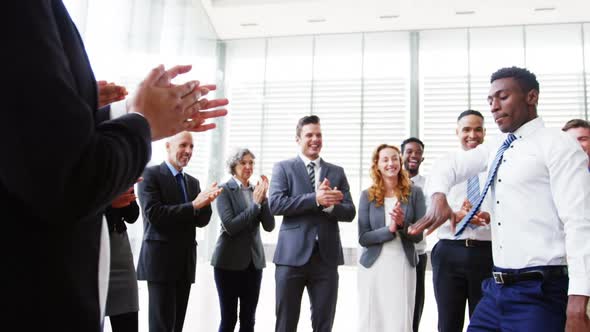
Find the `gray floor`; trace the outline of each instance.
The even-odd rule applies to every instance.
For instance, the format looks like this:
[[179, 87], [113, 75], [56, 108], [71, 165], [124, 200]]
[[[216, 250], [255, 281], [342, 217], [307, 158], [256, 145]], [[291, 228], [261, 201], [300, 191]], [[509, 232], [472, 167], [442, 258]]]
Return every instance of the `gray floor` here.
[[[199, 261], [197, 268], [197, 281], [192, 288], [185, 324], [184, 331], [196, 331], [213, 332], [217, 331], [220, 315], [212, 268], [207, 261]], [[340, 280], [339, 295], [335, 324], [333, 332], [341, 332], [356, 331], [357, 315], [357, 270], [355, 266], [343, 266], [339, 268]], [[274, 331], [274, 265], [270, 263], [264, 272], [260, 297], [257, 313], [256, 330], [262, 332], [269, 332]], [[429, 269], [426, 276], [426, 301], [420, 331], [425, 332], [435, 332], [437, 320], [436, 315], [436, 307], [432, 287], [432, 275]], [[148, 332], [148, 321], [147, 312], [148, 302], [147, 285], [143, 282], [139, 282], [140, 309], [139, 318], [139, 332]], [[306, 295], [304, 294], [298, 332], [311, 332], [310, 316], [309, 309], [309, 303]], [[108, 320], [105, 325], [105, 332], [111, 332]]]

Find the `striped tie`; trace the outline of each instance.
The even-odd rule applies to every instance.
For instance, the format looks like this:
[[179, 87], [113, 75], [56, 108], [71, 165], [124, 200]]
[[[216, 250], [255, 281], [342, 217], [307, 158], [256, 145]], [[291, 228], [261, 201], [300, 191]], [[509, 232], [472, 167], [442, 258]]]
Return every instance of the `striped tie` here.
[[315, 172], [315, 164], [314, 162], [310, 162], [307, 166], [309, 175], [309, 179], [312, 187], [315, 192], [316, 187]]
[[475, 204], [473, 204], [472, 208], [462, 220], [457, 224], [455, 236], [459, 236], [465, 229], [475, 214], [480, 208], [484, 198], [488, 190], [491, 185], [499, 167], [504, 153], [516, 138], [516, 136], [510, 133], [499, 149], [493, 162], [489, 172], [488, 177], [485, 184], [482, 192]]
[[[469, 202], [470, 202], [472, 206], [476, 204], [476, 203], [479, 199], [480, 195], [479, 181], [479, 177], [477, 175], [468, 179], [467, 184], [467, 198]], [[472, 229], [477, 227], [477, 226], [470, 223], [469, 222], [468, 227], [472, 228]]]

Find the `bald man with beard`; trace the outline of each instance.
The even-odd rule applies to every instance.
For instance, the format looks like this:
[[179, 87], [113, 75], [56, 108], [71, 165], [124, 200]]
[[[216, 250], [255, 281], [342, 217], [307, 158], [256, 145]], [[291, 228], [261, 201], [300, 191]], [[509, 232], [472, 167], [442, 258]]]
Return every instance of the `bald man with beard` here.
[[166, 140], [167, 159], [159, 165], [146, 168], [143, 182], [139, 183], [139, 198], [143, 214], [144, 234], [138, 265], [138, 280], [146, 280], [148, 285], [149, 301], [149, 332], [167, 332], [182, 331], [191, 285], [195, 281], [196, 259], [196, 227], [204, 227], [209, 223], [212, 212], [210, 204], [222, 191], [214, 182], [208, 189], [201, 191], [199, 180], [183, 172], [191, 159], [194, 147], [192, 135], [188, 132], [182, 132]]

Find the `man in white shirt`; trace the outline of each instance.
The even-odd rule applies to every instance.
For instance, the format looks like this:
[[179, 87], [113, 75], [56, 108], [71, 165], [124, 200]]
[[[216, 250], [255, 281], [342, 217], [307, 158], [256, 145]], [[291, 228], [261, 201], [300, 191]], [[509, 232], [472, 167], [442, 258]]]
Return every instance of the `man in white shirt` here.
[[[590, 330], [590, 321], [585, 313], [590, 293], [590, 194], [590, 177], [587, 169], [588, 157], [566, 133], [544, 127], [542, 119], [537, 116], [539, 85], [534, 74], [525, 69], [513, 67], [500, 69], [492, 75], [488, 101], [496, 123], [503, 134], [492, 144], [483, 144], [474, 149], [460, 153], [435, 165], [427, 181], [427, 189], [432, 195], [432, 202], [426, 216], [414, 226], [411, 232], [416, 234], [427, 228], [429, 234], [449, 219], [453, 228], [457, 227], [458, 234], [466, 223], [457, 219], [447, 201], [446, 195], [452, 186], [488, 169], [490, 173], [482, 190], [482, 196], [491, 195], [493, 208], [492, 241], [494, 268], [493, 278], [485, 280], [482, 285], [483, 295], [471, 319], [468, 331], [556, 331], [581, 332]], [[464, 218], [469, 219], [471, 212]]]
[[[402, 142], [401, 147], [404, 168], [407, 170], [414, 185], [424, 189], [425, 182], [426, 178], [419, 174], [419, 169], [422, 162], [423, 162], [424, 144], [421, 140], [415, 137], [410, 137]], [[426, 251], [427, 246], [426, 237], [423, 240], [415, 244], [416, 253], [418, 254], [418, 263], [416, 266], [417, 279], [416, 277], [416, 292], [414, 313], [413, 322], [413, 332], [418, 332], [421, 318], [424, 306], [425, 296], [425, 273], [427, 265], [427, 261], [428, 257]]]
[[[572, 119], [565, 124], [562, 130], [572, 135], [579, 143], [581, 147], [590, 159], [590, 122], [582, 119]], [[587, 168], [590, 170], [590, 161]]]
[[[483, 280], [491, 276], [493, 263], [492, 258], [491, 233], [489, 225], [489, 213], [482, 211], [490, 211], [488, 196], [480, 209], [480, 218], [486, 219], [486, 225], [481, 227], [468, 227], [460, 236], [456, 237], [449, 223], [443, 224], [438, 230], [438, 236], [439, 240], [432, 250], [431, 255], [434, 291], [438, 310], [438, 332], [458, 332], [463, 331], [466, 301], [468, 301], [469, 314], [470, 318], [482, 296], [481, 285]], [[460, 151], [467, 151], [475, 148], [483, 143], [486, 132], [484, 126], [484, 117], [479, 111], [467, 110], [458, 115], [456, 133], [461, 147]], [[452, 187], [448, 195], [448, 202], [456, 215], [465, 215], [472, 200], [479, 196], [481, 187], [485, 184], [487, 173], [483, 172], [475, 176], [469, 181], [464, 181]]]

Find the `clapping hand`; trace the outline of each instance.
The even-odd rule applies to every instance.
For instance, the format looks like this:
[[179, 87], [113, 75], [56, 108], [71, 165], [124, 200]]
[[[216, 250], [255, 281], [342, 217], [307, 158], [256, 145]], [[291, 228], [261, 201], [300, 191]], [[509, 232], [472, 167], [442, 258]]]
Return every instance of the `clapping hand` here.
[[257, 184], [254, 190], [253, 194], [253, 198], [254, 202], [258, 204], [262, 204], [265, 201], [267, 192], [269, 187], [269, 182], [268, 178], [264, 175], [261, 175], [261, 179]]
[[[137, 198], [134, 192], [134, 187], [132, 186], [127, 190], [123, 193], [115, 198], [112, 202], [111, 204], [112, 208], [123, 208], [130, 205]], [[141, 176], [136, 182], [137, 183], [138, 183], [144, 180]]]
[[319, 186], [316, 192], [316, 202], [325, 208], [327, 208], [341, 203], [344, 197], [343, 194], [337, 187], [331, 188], [329, 180], [326, 177]]
[[403, 210], [399, 201], [398, 201], [395, 206], [393, 210], [389, 213], [391, 222], [389, 226], [389, 229], [391, 233], [395, 233], [399, 229], [403, 228], [404, 224], [404, 214]]
[[217, 186], [217, 182], [214, 182], [209, 188], [200, 192], [197, 196], [192, 202], [193, 207], [196, 209], [200, 209], [208, 205], [218, 197], [221, 192], [222, 192], [223, 188]]
[[110, 104], [114, 102], [122, 100], [126, 97], [128, 93], [125, 87], [116, 84], [112, 82], [109, 82], [102, 80], [97, 81], [98, 93], [98, 107], [100, 108]]
[[[210, 111], [202, 111], [205, 110], [215, 108], [220, 106], [224, 106], [228, 104], [228, 100], [225, 98], [209, 100], [205, 98], [201, 98], [196, 102], [189, 106], [191, 115], [188, 121], [192, 127], [186, 129], [188, 130], [198, 132], [214, 129], [217, 126], [213, 123], [204, 123], [208, 119], [223, 116], [227, 114], [227, 110], [223, 109], [219, 109]], [[189, 72], [193, 67], [190, 65], [177, 65], [165, 71], [156, 83], [157, 86], [164, 87], [174, 87], [172, 80], [179, 75]], [[194, 89], [199, 91], [199, 96], [203, 97], [211, 91], [216, 90], [216, 85], [199, 85]]]

